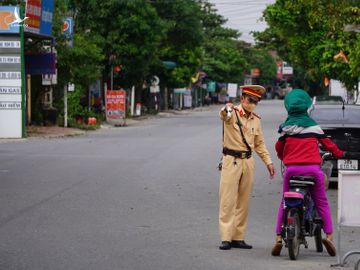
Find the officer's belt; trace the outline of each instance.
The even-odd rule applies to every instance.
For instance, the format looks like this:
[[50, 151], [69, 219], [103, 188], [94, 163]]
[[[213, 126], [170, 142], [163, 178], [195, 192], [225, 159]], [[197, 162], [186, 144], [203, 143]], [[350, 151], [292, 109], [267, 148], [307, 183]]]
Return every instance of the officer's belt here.
[[223, 154], [225, 155], [229, 155], [235, 157], [235, 158], [246, 159], [250, 158], [252, 155], [251, 151], [238, 151], [226, 148], [225, 146], [223, 149]]

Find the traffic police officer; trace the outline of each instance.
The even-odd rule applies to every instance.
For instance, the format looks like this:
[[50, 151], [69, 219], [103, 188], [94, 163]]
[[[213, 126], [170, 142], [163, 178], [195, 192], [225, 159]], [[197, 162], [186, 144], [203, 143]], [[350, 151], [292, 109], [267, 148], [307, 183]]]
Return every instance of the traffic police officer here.
[[248, 215], [249, 201], [252, 190], [254, 177], [254, 160], [252, 152], [255, 151], [260, 157], [267, 167], [267, 168], [272, 179], [275, 173], [273, 164], [265, 144], [261, 126], [260, 117], [252, 111], [256, 106], [265, 92], [265, 88], [259, 85], [246, 85], [241, 87], [242, 93], [240, 98], [241, 104], [236, 106], [228, 102], [221, 110], [219, 114], [224, 123], [223, 140], [223, 154], [220, 185], [219, 192], [219, 225], [221, 242], [220, 249], [225, 250], [233, 248], [240, 248], [249, 249], [253, 248], [244, 241]]

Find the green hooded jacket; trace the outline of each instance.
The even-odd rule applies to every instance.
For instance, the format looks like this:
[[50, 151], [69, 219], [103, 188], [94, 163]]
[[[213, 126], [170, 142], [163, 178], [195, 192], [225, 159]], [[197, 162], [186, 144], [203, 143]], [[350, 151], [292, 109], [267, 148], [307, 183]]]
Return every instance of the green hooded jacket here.
[[312, 100], [310, 96], [309, 96], [307, 92], [301, 89], [294, 89], [288, 93], [285, 97], [284, 104], [286, 109], [288, 113], [288, 116], [284, 123], [281, 124], [280, 129], [286, 126], [292, 126], [294, 125], [304, 127], [308, 127], [317, 125], [316, 121], [311, 118], [308, 113], [308, 109], [312, 106]]

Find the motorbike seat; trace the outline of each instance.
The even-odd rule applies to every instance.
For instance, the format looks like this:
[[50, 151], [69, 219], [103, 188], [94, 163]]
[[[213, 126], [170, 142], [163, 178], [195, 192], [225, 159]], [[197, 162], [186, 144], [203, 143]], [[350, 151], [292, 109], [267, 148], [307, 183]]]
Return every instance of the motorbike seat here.
[[304, 199], [304, 195], [302, 193], [296, 192], [285, 192], [284, 194], [284, 198], [287, 199]]
[[312, 176], [295, 175], [290, 178], [290, 185], [309, 186], [313, 186], [315, 183], [315, 178]]

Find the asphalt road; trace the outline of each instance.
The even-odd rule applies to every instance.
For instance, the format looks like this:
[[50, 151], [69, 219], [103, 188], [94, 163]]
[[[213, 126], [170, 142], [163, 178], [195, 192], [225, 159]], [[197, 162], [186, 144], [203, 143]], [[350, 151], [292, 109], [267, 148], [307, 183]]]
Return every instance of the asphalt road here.
[[[320, 254], [315, 252], [313, 240], [309, 238], [310, 246], [306, 251], [302, 246], [299, 261], [290, 261], [285, 250], [281, 257], [273, 258], [270, 253], [273, 242], [276, 213], [280, 198], [281, 180], [279, 165], [274, 152], [274, 144], [277, 138], [277, 127], [286, 116], [281, 101], [262, 101], [257, 110], [261, 116], [267, 144], [277, 168], [277, 177], [272, 181], [260, 159], [256, 158], [256, 178], [251, 206], [248, 231], [246, 241], [255, 247], [251, 250], [219, 251], [218, 220], [218, 196], [219, 174], [216, 167], [221, 155], [221, 124], [217, 115], [219, 106], [206, 107], [203, 111], [191, 111], [142, 121], [141, 125], [104, 129], [76, 137], [52, 139], [37, 139], [0, 143], [0, 269], [53, 270], [104, 270], [149, 270], [222, 269], [330, 269], [330, 265], [336, 263], [336, 257], [329, 257], [326, 252]], [[359, 229], [347, 228], [342, 231], [343, 252], [359, 247]], [[335, 223], [336, 211], [336, 189], [328, 192]]]

